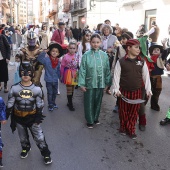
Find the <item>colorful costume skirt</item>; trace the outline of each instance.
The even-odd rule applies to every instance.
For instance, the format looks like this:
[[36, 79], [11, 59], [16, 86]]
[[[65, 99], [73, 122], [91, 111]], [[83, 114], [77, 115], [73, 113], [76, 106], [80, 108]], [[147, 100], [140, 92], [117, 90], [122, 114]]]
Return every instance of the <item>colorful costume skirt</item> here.
[[74, 69], [64, 68], [64, 72], [62, 80], [63, 83], [67, 85], [77, 85], [78, 83], [78, 73], [77, 69]]

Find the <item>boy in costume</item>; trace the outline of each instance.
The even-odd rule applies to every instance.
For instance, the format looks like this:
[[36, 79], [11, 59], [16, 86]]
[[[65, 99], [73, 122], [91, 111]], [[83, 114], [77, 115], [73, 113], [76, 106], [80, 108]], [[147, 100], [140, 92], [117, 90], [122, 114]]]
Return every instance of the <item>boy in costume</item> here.
[[44, 79], [46, 83], [47, 93], [48, 105], [48, 109], [49, 111], [53, 111], [53, 110], [58, 108], [58, 106], [56, 104], [56, 98], [58, 90], [58, 79], [60, 79], [60, 63], [59, 59], [63, 54], [63, 50], [60, 44], [56, 43], [51, 43], [48, 48], [48, 52], [43, 52], [38, 56], [37, 60], [41, 63], [43, 64], [45, 70]]
[[[162, 89], [162, 79], [161, 75], [163, 75], [164, 66], [164, 62], [169, 54], [170, 53], [170, 49], [164, 49], [163, 46], [159, 45], [154, 45], [149, 48], [149, 52], [154, 63], [154, 70], [153, 68], [150, 74], [150, 77], [152, 89], [152, 92], [153, 94], [151, 98], [151, 109], [155, 110], [156, 111], [160, 111], [160, 107], [158, 103], [159, 97], [161, 93]], [[163, 45], [165, 44], [162, 41]]]
[[[124, 57], [117, 61], [116, 67], [115, 67], [113, 83], [114, 86], [113, 91], [116, 95], [117, 96], [121, 97], [122, 95], [129, 99], [141, 99], [142, 97], [141, 91], [143, 82], [144, 82], [146, 91], [148, 97], [152, 94], [151, 90], [151, 86], [149, 76], [149, 72], [146, 64], [144, 60], [139, 56], [140, 52], [140, 43], [138, 40], [134, 39], [129, 39], [126, 44], [127, 48], [127, 53]], [[135, 129], [135, 125], [138, 117], [138, 113], [140, 106], [140, 104], [130, 104], [126, 102], [120, 98], [119, 103], [119, 108], [120, 128], [120, 132], [123, 136], [124, 135], [128, 134], [132, 139], [136, 139]]]
[[44, 163], [47, 164], [53, 163], [52, 162], [50, 155], [51, 153], [45, 140], [45, 137], [43, 133], [42, 129], [40, 125], [41, 124], [44, 117], [42, 114], [43, 106], [44, 108], [43, 94], [42, 89], [32, 83], [31, 79], [33, 76], [33, 70], [32, 65], [28, 62], [23, 62], [22, 64], [21, 62], [19, 69], [19, 73], [21, 78], [21, 82], [16, 84], [12, 86], [10, 91], [9, 93], [6, 112], [7, 114], [7, 119], [11, 114], [11, 126], [13, 133], [17, 127], [22, 149], [21, 155], [20, 153], [21, 158], [26, 158], [28, 155], [28, 153], [31, 149], [31, 145], [29, 140], [28, 129], [29, 129], [41, 153], [41, 154], [44, 158]]
[[26, 47], [22, 48], [21, 49], [20, 53], [21, 57], [21, 61], [30, 61], [33, 67], [34, 71], [33, 77], [32, 78], [32, 82], [36, 85], [40, 86], [41, 85], [40, 82], [41, 74], [42, 76], [43, 65], [39, 62], [37, 60], [38, 55], [44, 50], [40, 49], [39, 45], [37, 43], [37, 36], [35, 32], [31, 31], [29, 31], [27, 35], [27, 43], [28, 45]]

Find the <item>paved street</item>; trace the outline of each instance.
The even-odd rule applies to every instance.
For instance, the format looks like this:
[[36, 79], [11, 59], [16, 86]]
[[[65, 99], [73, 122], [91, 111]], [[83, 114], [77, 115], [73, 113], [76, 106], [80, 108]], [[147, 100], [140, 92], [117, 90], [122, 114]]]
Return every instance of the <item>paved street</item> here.
[[[21, 150], [17, 130], [13, 135], [8, 123], [2, 127], [2, 137], [4, 142], [3, 155], [4, 170], [63, 170], [170, 170], [170, 150], [169, 152], [170, 145], [170, 125], [163, 127], [159, 125], [159, 121], [164, 118], [168, 107], [170, 105], [169, 100], [170, 90], [169, 86], [170, 82], [170, 78], [166, 77], [163, 77], [163, 91], [160, 98], [161, 111], [159, 112], [151, 111], [149, 103], [146, 108], [147, 118], [147, 127], [145, 132], [141, 132], [137, 130], [138, 140], [132, 140], [127, 136], [122, 136], [118, 133], [119, 123], [118, 114], [113, 113], [112, 109], [115, 103], [114, 97], [106, 94], [104, 95], [103, 100], [100, 119], [101, 124], [90, 130], [86, 128], [83, 109], [83, 94], [79, 89], [75, 90], [74, 103], [76, 111], [71, 113], [66, 106], [67, 101], [66, 98], [66, 90], [64, 85], [60, 85], [60, 89], [61, 95], [57, 96], [57, 102], [59, 109], [53, 112], [48, 112], [47, 107], [47, 101], [45, 97], [45, 103], [44, 114], [47, 116], [42, 125], [46, 138], [46, 140], [52, 153], [53, 163], [48, 166], [44, 165], [43, 160], [37, 147], [31, 137], [32, 150], [30, 151], [29, 156], [25, 159], [20, 159], [19, 155]], [[10, 76], [9, 87], [13, 81], [13, 68], [10, 66]], [[7, 94], [4, 94], [1, 90], [0, 96], [4, 97], [5, 101], [7, 100]], [[44, 83], [43, 89], [46, 97], [46, 91]]]

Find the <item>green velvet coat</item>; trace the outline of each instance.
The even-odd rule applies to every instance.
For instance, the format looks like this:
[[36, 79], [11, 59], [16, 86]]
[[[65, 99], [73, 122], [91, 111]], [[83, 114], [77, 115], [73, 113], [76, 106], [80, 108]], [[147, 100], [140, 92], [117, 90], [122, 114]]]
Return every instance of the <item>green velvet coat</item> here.
[[106, 53], [100, 50], [94, 50], [92, 49], [88, 51], [83, 55], [80, 67], [79, 74], [78, 85], [86, 87], [87, 89], [100, 88], [105, 88], [105, 87], [110, 85], [111, 83], [110, 70], [108, 57]]

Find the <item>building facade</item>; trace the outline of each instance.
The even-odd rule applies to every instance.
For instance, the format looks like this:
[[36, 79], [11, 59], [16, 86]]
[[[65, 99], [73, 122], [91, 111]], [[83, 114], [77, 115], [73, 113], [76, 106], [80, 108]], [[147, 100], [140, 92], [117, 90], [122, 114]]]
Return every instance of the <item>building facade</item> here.
[[11, 1], [5, 0], [0, 0], [0, 24], [4, 23], [5, 24], [9, 22], [10, 22], [10, 16], [11, 18], [10, 13], [9, 2]]
[[125, 0], [121, 2], [121, 0], [118, 2], [117, 2], [119, 9], [116, 14], [115, 18], [115, 22], [117, 22], [119, 23], [121, 27], [126, 27], [135, 34], [140, 24], [145, 24], [145, 27], [146, 31], [150, 29], [151, 27], [151, 23], [155, 20], [160, 29], [159, 44], [161, 39], [167, 37], [168, 31], [168, 27], [170, 24], [169, 18], [170, 14], [170, 1], [168, 0], [146, 0], [148, 1], [140, 0]]
[[89, 25], [91, 29], [97, 26], [97, 24], [102, 23], [103, 23], [105, 19], [112, 18], [114, 17], [114, 13], [116, 13], [116, 6], [115, 4], [116, 0], [71, 0], [71, 9], [72, 23], [73, 27], [83, 28], [87, 25]]
[[58, 7], [59, 9], [58, 5], [59, 1], [57, 0], [49, 0], [49, 2], [48, 15], [47, 14], [49, 21], [48, 20], [50, 26], [51, 25], [56, 25], [58, 22], [58, 14], [59, 10]]
[[[86, 0], [71, 0], [70, 11], [71, 15], [72, 23], [73, 28], [77, 27], [78, 28], [84, 28], [88, 21], [88, 24], [90, 20], [87, 21], [88, 12], [87, 8], [88, 10], [88, 6], [89, 0], [85, 1]], [[85, 22], [81, 22], [82, 18], [86, 18], [86, 21]]]
[[24, 0], [20, 1], [18, 5], [19, 5], [18, 9], [18, 13], [17, 14], [19, 19], [18, 23], [22, 25], [26, 25], [28, 21], [27, 14], [27, 0]]
[[58, 10], [59, 8], [58, 15], [58, 22], [61, 21], [65, 23], [66, 23], [66, 25], [70, 26], [72, 25], [71, 18], [70, 8], [71, 4], [71, 0], [60, 0], [58, 3], [58, 8], [59, 6]]
[[34, 17], [33, 4], [34, 6], [33, 0], [27, 0], [27, 23], [30, 24], [34, 24]]

